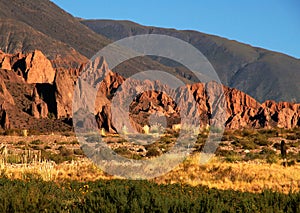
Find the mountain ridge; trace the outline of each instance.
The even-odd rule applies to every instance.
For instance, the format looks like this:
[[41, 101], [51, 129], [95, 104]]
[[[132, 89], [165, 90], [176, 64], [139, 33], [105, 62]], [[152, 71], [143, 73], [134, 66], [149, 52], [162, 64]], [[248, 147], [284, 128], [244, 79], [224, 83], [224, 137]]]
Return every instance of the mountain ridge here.
[[[227, 99], [228, 104], [226, 125], [230, 128], [268, 128], [275, 127], [290, 128], [300, 125], [299, 118], [299, 104], [283, 102], [277, 103], [268, 100], [300, 102], [300, 90], [299, 79], [300, 61], [285, 55], [218, 37], [194, 31], [183, 31], [138, 25], [133, 22], [103, 21], [93, 20], [99, 32], [86, 25], [89, 21], [76, 18], [64, 11], [48, 0], [13, 0], [9, 2], [0, 0], [3, 5], [0, 9], [0, 50], [10, 53], [0, 52], [0, 78], [4, 80], [0, 82], [3, 94], [0, 94], [0, 113], [3, 117], [2, 128], [36, 128], [40, 130], [58, 129], [71, 129], [73, 92], [76, 81], [90, 57], [103, 47], [119, 38], [134, 35], [154, 33], [172, 36], [187, 41], [201, 51], [211, 62], [219, 75], [226, 91], [231, 95]], [[207, 100], [202, 84], [193, 84], [193, 78], [185, 67], [175, 62], [157, 57], [139, 57], [128, 61], [111, 70], [102, 64], [103, 70], [111, 73], [104, 81], [98, 99], [95, 114], [99, 127], [103, 127], [108, 131], [114, 131], [109, 106], [114, 93], [125, 79], [142, 70], [163, 70], [180, 79], [187, 84], [197, 100]], [[132, 108], [133, 112], [132, 116], [137, 122], [136, 128], [140, 130], [142, 126], [148, 122], [144, 119], [158, 108], [158, 113], [170, 116], [170, 123], [176, 123], [179, 118], [175, 116], [177, 108], [166, 96], [154, 92], [150, 93], [145, 93], [136, 99], [142, 98], [142, 104], [134, 100]], [[209, 120], [211, 106], [200, 103], [203, 120]]]
[[[214, 95], [218, 88], [223, 87], [225, 98], [220, 107], [225, 109], [226, 115], [224, 122], [229, 129], [252, 128], [292, 128], [300, 126], [300, 104], [281, 102], [267, 101], [261, 104], [250, 96], [234, 88], [231, 88], [211, 82], [206, 84], [200, 83], [188, 84], [183, 88], [179, 88], [178, 103], [167, 95], [157, 91], [153, 88], [167, 88], [158, 81], [154, 82], [148, 81], [135, 81], [131, 84], [123, 85], [126, 79], [110, 70], [104, 58], [100, 58], [95, 65], [99, 73], [95, 73], [91, 76], [88, 76], [91, 82], [98, 82], [103, 76], [107, 76], [101, 81], [95, 102], [95, 115], [99, 128], [104, 128], [109, 132], [115, 132], [117, 124], [112, 121], [111, 109], [112, 99], [120, 86], [122, 85], [121, 93], [125, 96], [133, 91], [137, 94], [139, 93], [138, 89], [146, 86], [155, 90], [143, 92], [134, 99], [130, 105], [130, 119], [134, 122], [136, 130], [141, 131], [143, 126], [148, 124], [148, 119], [151, 114], [157, 114], [166, 117], [170, 125], [177, 124], [180, 120], [180, 108], [178, 104], [181, 103], [181, 108], [188, 109], [188, 115], [192, 117], [197, 114], [201, 120], [203, 126], [213, 124], [212, 115], [216, 99]], [[0, 53], [0, 74], [1, 90], [0, 97], [1, 109], [9, 121], [1, 125], [5, 128], [44, 128], [39, 125], [35, 126], [38, 121], [42, 121], [46, 126], [55, 125], [50, 122], [55, 122], [58, 128], [71, 128], [64, 122], [68, 122], [72, 115], [73, 96], [73, 92], [76, 88], [76, 78], [70, 76], [67, 70], [56, 72], [56, 78], [53, 77], [54, 71], [50, 60], [45, 57], [41, 51], [36, 50], [32, 53], [24, 54], [11, 54]], [[124, 100], [122, 95], [118, 97], [121, 103]], [[61, 120], [51, 120], [53, 116]], [[38, 71], [43, 70], [42, 78]], [[196, 104], [194, 107], [192, 99], [196, 100]], [[191, 94], [187, 96], [182, 96], [182, 94]], [[186, 93], [181, 93], [186, 90], [190, 92]], [[24, 94], [19, 92], [23, 90]], [[9, 103], [5, 100], [11, 100]]]
[[[92, 57], [99, 49], [110, 43], [109, 39], [95, 33], [82, 24], [70, 14], [66, 12], [50, 1], [46, 0], [41, 0], [37, 1], [33, 0], [13, 0], [8, 3], [6, 0], [0, 0], [1, 5], [0, 12], [0, 19], [13, 19], [26, 24], [38, 31], [73, 48], [78, 52], [88, 58]], [[46, 49], [41, 46], [34, 47], [45, 52]]]
[[[228, 86], [237, 88], [254, 97], [261, 102], [271, 99], [278, 101], [300, 101], [300, 88], [297, 83], [300, 79], [300, 60], [284, 54], [260, 48], [253, 47], [233, 40], [229, 40], [221, 37], [190, 30], [179, 30], [145, 26], [129, 21], [101, 20], [84, 20], [80, 22], [89, 27], [97, 33], [105, 36], [113, 40], [117, 40], [129, 36], [144, 34], [161, 34], [173, 36], [188, 42], [196, 47], [205, 55], [215, 68], [223, 84]], [[266, 75], [272, 77], [271, 79], [266, 79]], [[163, 59], [161, 61], [165, 66], [170, 64], [164, 64]], [[291, 85], [293, 88], [286, 87]], [[271, 82], [277, 82], [277, 85]], [[259, 75], [263, 76], [262, 80]]]

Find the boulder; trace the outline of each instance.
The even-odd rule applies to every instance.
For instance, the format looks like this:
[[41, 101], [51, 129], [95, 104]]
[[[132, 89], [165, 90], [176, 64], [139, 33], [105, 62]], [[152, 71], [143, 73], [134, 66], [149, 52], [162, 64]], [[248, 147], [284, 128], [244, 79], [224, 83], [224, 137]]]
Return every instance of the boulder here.
[[1, 104], [0, 107], [0, 116], [1, 116], [0, 120], [0, 124], [3, 129], [10, 129], [10, 121], [6, 108], [7, 107], [6, 104]]
[[57, 118], [67, 117], [71, 117], [72, 113], [72, 106], [74, 89], [74, 85], [75, 79], [67, 72], [63, 70], [58, 70], [54, 85], [55, 85], [55, 95], [56, 103], [52, 104], [56, 104], [57, 112]]
[[12, 96], [7, 89], [5, 83], [1, 77], [0, 80], [0, 100], [3, 104], [4, 101], [5, 103], [15, 105], [15, 102]]
[[40, 98], [36, 87], [33, 89], [32, 98], [33, 101], [30, 108], [30, 114], [34, 117], [39, 119], [40, 118], [47, 118], [48, 116], [49, 111], [48, 109], [48, 105]]
[[25, 61], [26, 65], [25, 76], [27, 83], [53, 83], [55, 76], [55, 71], [52, 66], [51, 62], [45, 57], [41, 51], [37, 50], [35, 50], [35, 51], [27, 55], [26, 54]]
[[19, 73], [22, 72], [22, 76], [23, 76], [27, 83], [31, 84], [32, 83], [53, 83], [54, 81], [55, 75], [56, 73], [50, 61], [41, 51], [37, 50], [34, 50], [36, 51], [26, 54], [25, 56], [21, 55], [15, 55], [11, 56], [12, 69]]

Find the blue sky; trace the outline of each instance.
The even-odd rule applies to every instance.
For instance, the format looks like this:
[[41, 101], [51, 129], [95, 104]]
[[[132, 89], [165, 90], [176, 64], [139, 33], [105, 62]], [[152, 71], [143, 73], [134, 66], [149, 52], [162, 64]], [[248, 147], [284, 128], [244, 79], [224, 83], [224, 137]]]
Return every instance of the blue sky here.
[[164, 0], [151, 0], [147, 1], [135, 0], [77, 0], [73, 1], [69, 0], [51, 0], [56, 4], [74, 16], [89, 19], [101, 19], [130, 20], [145, 25], [171, 28], [196, 30], [205, 33], [217, 35], [249, 44], [284, 53], [300, 59], [300, 0], [239, 0], [209, 0], [205, 1], [199, 0], [174, 1]]

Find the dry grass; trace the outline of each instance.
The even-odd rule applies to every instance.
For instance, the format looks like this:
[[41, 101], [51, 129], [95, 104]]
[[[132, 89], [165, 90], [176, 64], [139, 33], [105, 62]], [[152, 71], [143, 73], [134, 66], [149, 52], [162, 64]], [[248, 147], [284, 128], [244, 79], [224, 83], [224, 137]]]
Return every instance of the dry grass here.
[[41, 179], [45, 181], [52, 181], [56, 182], [68, 180], [85, 181], [93, 181], [99, 179], [111, 179], [111, 176], [107, 175], [96, 167], [90, 160], [86, 159], [83, 159], [69, 162], [65, 162], [61, 164], [55, 164], [54, 162], [48, 161], [37, 162], [29, 164], [0, 164], [0, 169], [1, 175], [7, 177], [11, 179], [20, 179], [25, 180], [29, 178], [37, 178]]
[[[155, 178], [153, 181], [162, 184], [168, 184], [179, 183], [184, 184], [209, 186], [211, 188], [240, 190], [238, 191], [260, 192], [265, 189], [286, 193], [293, 191], [300, 191], [300, 165], [296, 163], [295, 165], [288, 167], [281, 166], [280, 162], [272, 164], [268, 164], [265, 160], [252, 160], [248, 162], [242, 161], [237, 163], [223, 162], [220, 157], [213, 158], [209, 163], [202, 165], [199, 164], [199, 154], [195, 154], [187, 159], [187, 160], [172, 171], [160, 177]], [[98, 168], [89, 159], [78, 157], [79, 160], [57, 164], [51, 161], [41, 158], [40, 151], [30, 150], [25, 151], [29, 153], [33, 161], [29, 161], [29, 157], [22, 161], [22, 164], [16, 163], [10, 164], [16, 159], [6, 160], [0, 156], [0, 175], [13, 179], [21, 179], [26, 180], [33, 177], [42, 179], [46, 181], [52, 181], [56, 182], [68, 180], [85, 181], [94, 181], [98, 179], [110, 179], [117, 178], [106, 174]], [[13, 153], [23, 152], [25, 148], [34, 145], [33, 141], [40, 141], [44, 144], [36, 145], [42, 147], [49, 146], [51, 152], [58, 152], [57, 149], [61, 146], [65, 147], [71, 150], [78, 149], [80, 145], [73, 142], [77, 139], [73, 136], [70, 137], [58, 135], [42, 135], [38, 136], [20, 137], [22, 136], [0, 136], [1, 145], [5, 145], [13, 157]], [[297, 141], [287, 141], [290, 145], [290, 151], [296, 149], [295, 154], [299, 147]], [[109, 145], [120, 145], [116, 142]]]
[[199, 154], [191, 157], [171, 172], [161, 177], [156, 178], [155, 181], [162, 184], [172, 184], [174, 183], [189, 184], [194, 186], [199, 185], [205, 185], [211, 188], [224, 189], [229, 189], [252, 192], [260, 192], [266, 189], [271, 189], [269, 190], [285, 193], [300, 191], [300, 165], [296, 165], [289, 167], [284, 167], [278, 164], [268, 164], [257, 161], [233, 163], [220, 162], [216, 157], [207, 164], [199, 165]]
[[[199, 165], [199, 156], [197, 155], [188, 159], [172, 171], [160, 177], [155, 178], [153, 181], [162, 184], [175, 184], [173, 183], [189, 184], [193, 186], [200, 185], [204, 185], [211, 188], [224, 189], [229, 189], [252, 192], [260, 192], [265, 189], [286, 193], [300, 191], [300, 165], [296, 165], [289, 167], [284, 167], [278, 164], [271, 164], [261, 163], [257, 161], [248, 163], [246, 162], [232, 163], [220, 162], [216, 157], [207, 164]], [[87, 181], [94, 181], [98, 179], [113, 179], [114, 177], [106, 174], [97, 168], [92, 162], [87, 159], [82, 159], [78, 161], [66, 162], [58, 165], [49, 161], [38, 162], [29, 164], [7, 164], [9, 165], [0, 164], [0, 170], [2, 175], [12, 179], [21, 179], [25, 180], [33, 177], [42, 179], [46, 181], [52, 181], [56, 182], [68, 180]]]

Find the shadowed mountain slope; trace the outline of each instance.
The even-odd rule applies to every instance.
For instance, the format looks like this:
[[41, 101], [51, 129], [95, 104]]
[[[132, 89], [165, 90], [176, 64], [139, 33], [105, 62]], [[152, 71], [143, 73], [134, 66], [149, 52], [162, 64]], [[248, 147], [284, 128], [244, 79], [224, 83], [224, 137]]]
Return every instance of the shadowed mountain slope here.
[[[263, 102], [270, 99], [278, 101], [285, 101], [300, 102], [300, 60], [283, 54], [266, 50], [223, 38], [194, 31], [169, 29], [143, 26], [133, 22], [127, 21], [99, 20], [82, 20], [81, 22], [96, 32], [113, 40], [117, 40], [128, 36], [132, 36], [142, 34], [162, 34], [176, 37], [190, 43], [200, 50], [204, 54], [214, 67], [220, 78], [221, 82], [225, 85], [239, 89], [252, 96], [258, 101]], [[159, 58], [160, 63], [170, 66], [179, 66]], [[183, 67], [177, 67], [178, 71]]]
[[37, 49], [43, 49], [45, 54], [49, 59], [55, 59], [58, 57], [64, 58], [64, 60], [75, 62], [85, 61], [87, 59], [80, 54], [71, 47], [64, 43], [60, 41], [54, 39], [36, 30], [25, 23], [10, 19], [0, 19], [0, 30], [1, 34], [0, 45], [2, 52], [12, 53], [25, 52], [23, 53], [31, 52]]
[[[82, 24], [75, 18], [48, 0], [14, 0], [8, 1], [4, 0], [0, 0], [1, 7], [0, 8], [0, 19], [13, 19], [19, 22], [22, 22], [28, 25], [37, 31], [53, 39], [64, 43], [73, 48], [81, 54], [89, 58], [95, 54], [98, 50], [107, 44], [109, 40], [102, 36], [95, 33]], [[46, 52], [48, 43], [47, 41], [44, 45], [35, 45], [34, 48]], [[31, 45], [30, 40], [23, 44], [25, 50], [27, 45]], [[23, 40], [30, 39], [29, 37], [25, 37]]]

